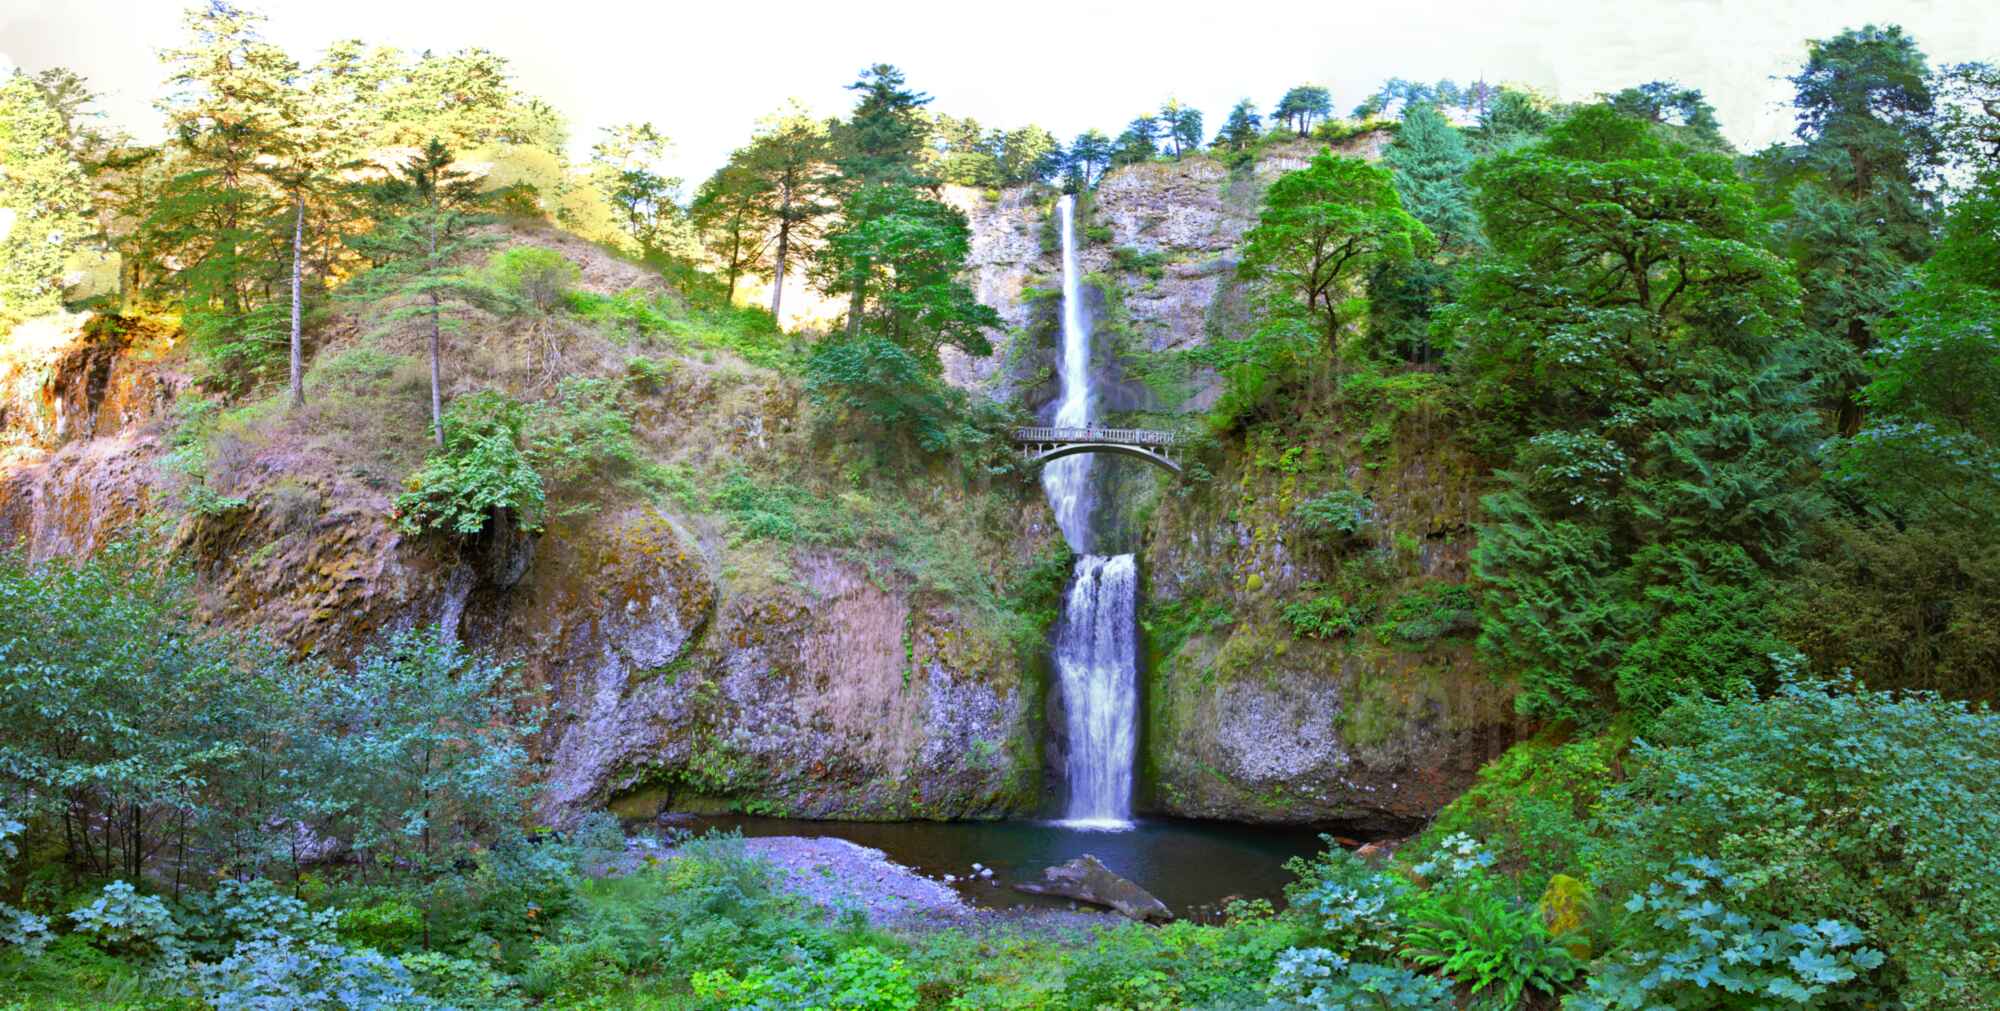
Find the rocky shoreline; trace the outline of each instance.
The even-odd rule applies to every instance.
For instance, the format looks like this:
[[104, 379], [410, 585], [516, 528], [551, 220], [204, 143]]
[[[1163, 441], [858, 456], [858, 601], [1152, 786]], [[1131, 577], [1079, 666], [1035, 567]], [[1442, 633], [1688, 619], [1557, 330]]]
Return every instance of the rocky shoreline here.
[[[973, 904], [950, 884], [892, 860], [883, 851], [831, 836], [773, 836], [742, 839], [744, 853], [770, 863], [782, 888], [835, 915], [857, 910], [875, 928], [912, 932], [946, 929], [973, 930], [1013, 927], [1040, 933], [1066, 933], [1090, 930], [1130, 922], [1115, 912], [1080, 906], [1070, 909], [1023, 905], [1001, 908]], [[644, 839], [635, 839], [629, 852], [636, 857], [670, 855], [671, 849], [657, 848]], [[972, 883], [969, 887], [1000, 887]]]

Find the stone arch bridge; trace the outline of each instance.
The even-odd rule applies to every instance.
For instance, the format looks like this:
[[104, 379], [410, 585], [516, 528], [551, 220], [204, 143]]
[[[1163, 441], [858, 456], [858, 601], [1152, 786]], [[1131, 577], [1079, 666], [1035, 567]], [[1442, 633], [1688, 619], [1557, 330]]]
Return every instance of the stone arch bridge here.
[[1052, 460], [1078, 454], [1105, 453], [1139, 458], [1179, 475], [1183, 470], [1175, 456], [1183, 444], [1178, 433], [1156, 430], [1090, 426], [1086, 427], [1035, 427], [1016, 429], [1014, 439], [1029, 466], [1039, 466]]

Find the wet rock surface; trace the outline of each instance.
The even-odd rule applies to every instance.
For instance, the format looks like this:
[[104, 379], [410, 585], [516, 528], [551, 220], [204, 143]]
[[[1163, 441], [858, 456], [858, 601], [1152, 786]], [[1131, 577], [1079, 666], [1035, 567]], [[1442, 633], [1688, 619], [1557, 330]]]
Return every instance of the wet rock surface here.
[[1139, 886], [1113, 872], [1093, 855], [1085, 854], [1064, 864], [1047, 868], [1041, 882], [1015, 884], [1016, 889], [1030, 894], [1059, 896], [1112, 909], [1131, 919], [1142, 922], [1168, 922], [1174, 917], [1166, 905]]

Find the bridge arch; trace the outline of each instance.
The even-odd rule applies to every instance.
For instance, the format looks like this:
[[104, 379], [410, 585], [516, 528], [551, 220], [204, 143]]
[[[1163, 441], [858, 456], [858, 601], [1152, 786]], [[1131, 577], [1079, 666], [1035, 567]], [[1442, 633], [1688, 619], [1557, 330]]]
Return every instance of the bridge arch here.
[[1057, 459], [1080, 454], [1109, 454], [1141, 459], [1161, 467], [1176, 475], [1184, 473], [1180, 465], [1165, 455], [1140, 446], [1112, 443], [1079, 442], [1061, 444], [1037, 451], [1032, 449], [1028, 452], [1026, 462], [1031, 466], [1038, 466]]
[[1077, 427], [1041, 427], [1017, 429], [1014, 436], [1028, 466], [1039, 466], [1053, 460], [1075, 455], [1100, 453], [1137, 458], [1161, 467], [1176, 475], [1182, 474], [1182, 468], [1173, 455], [1181, 439], [1176, 433], [1156, 430], [1081, 426]]

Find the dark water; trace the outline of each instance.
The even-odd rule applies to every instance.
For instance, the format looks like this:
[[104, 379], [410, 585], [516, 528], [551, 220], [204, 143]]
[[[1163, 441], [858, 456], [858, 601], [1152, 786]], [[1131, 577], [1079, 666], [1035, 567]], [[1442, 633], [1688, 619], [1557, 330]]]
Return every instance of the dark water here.
[[[883, 851], [893, 860], [937, 879], [948, 873], [961, 877], [953, 886], [973, 904], [996, 908], [1029, 905], [1067, 907], [1068, 900], [1031, 896], [1009, 887], [1015, 882], [1039, 880], [1043, 869], [1089, 853], [1114, 871], [1147, 889], [1180, 915], [1197, 915], [1231, 897], [1281, 899], [1283, 886], [1293, 879], [1282, 867], [1290, 857], [1314, 855], [1325, 847], [1315, 831], [1164, 819], [1141, 819], [1125, 831], [1091, 831], [1050, 821], [857, 823], [726, 816], [676, 816], [671, 824], [700, 832], [712, 828], [740, 831], [744, 836], [833, 836]], [[973, 883], [966, 880], [975, 861], [994, 870], [994, 878]]]

